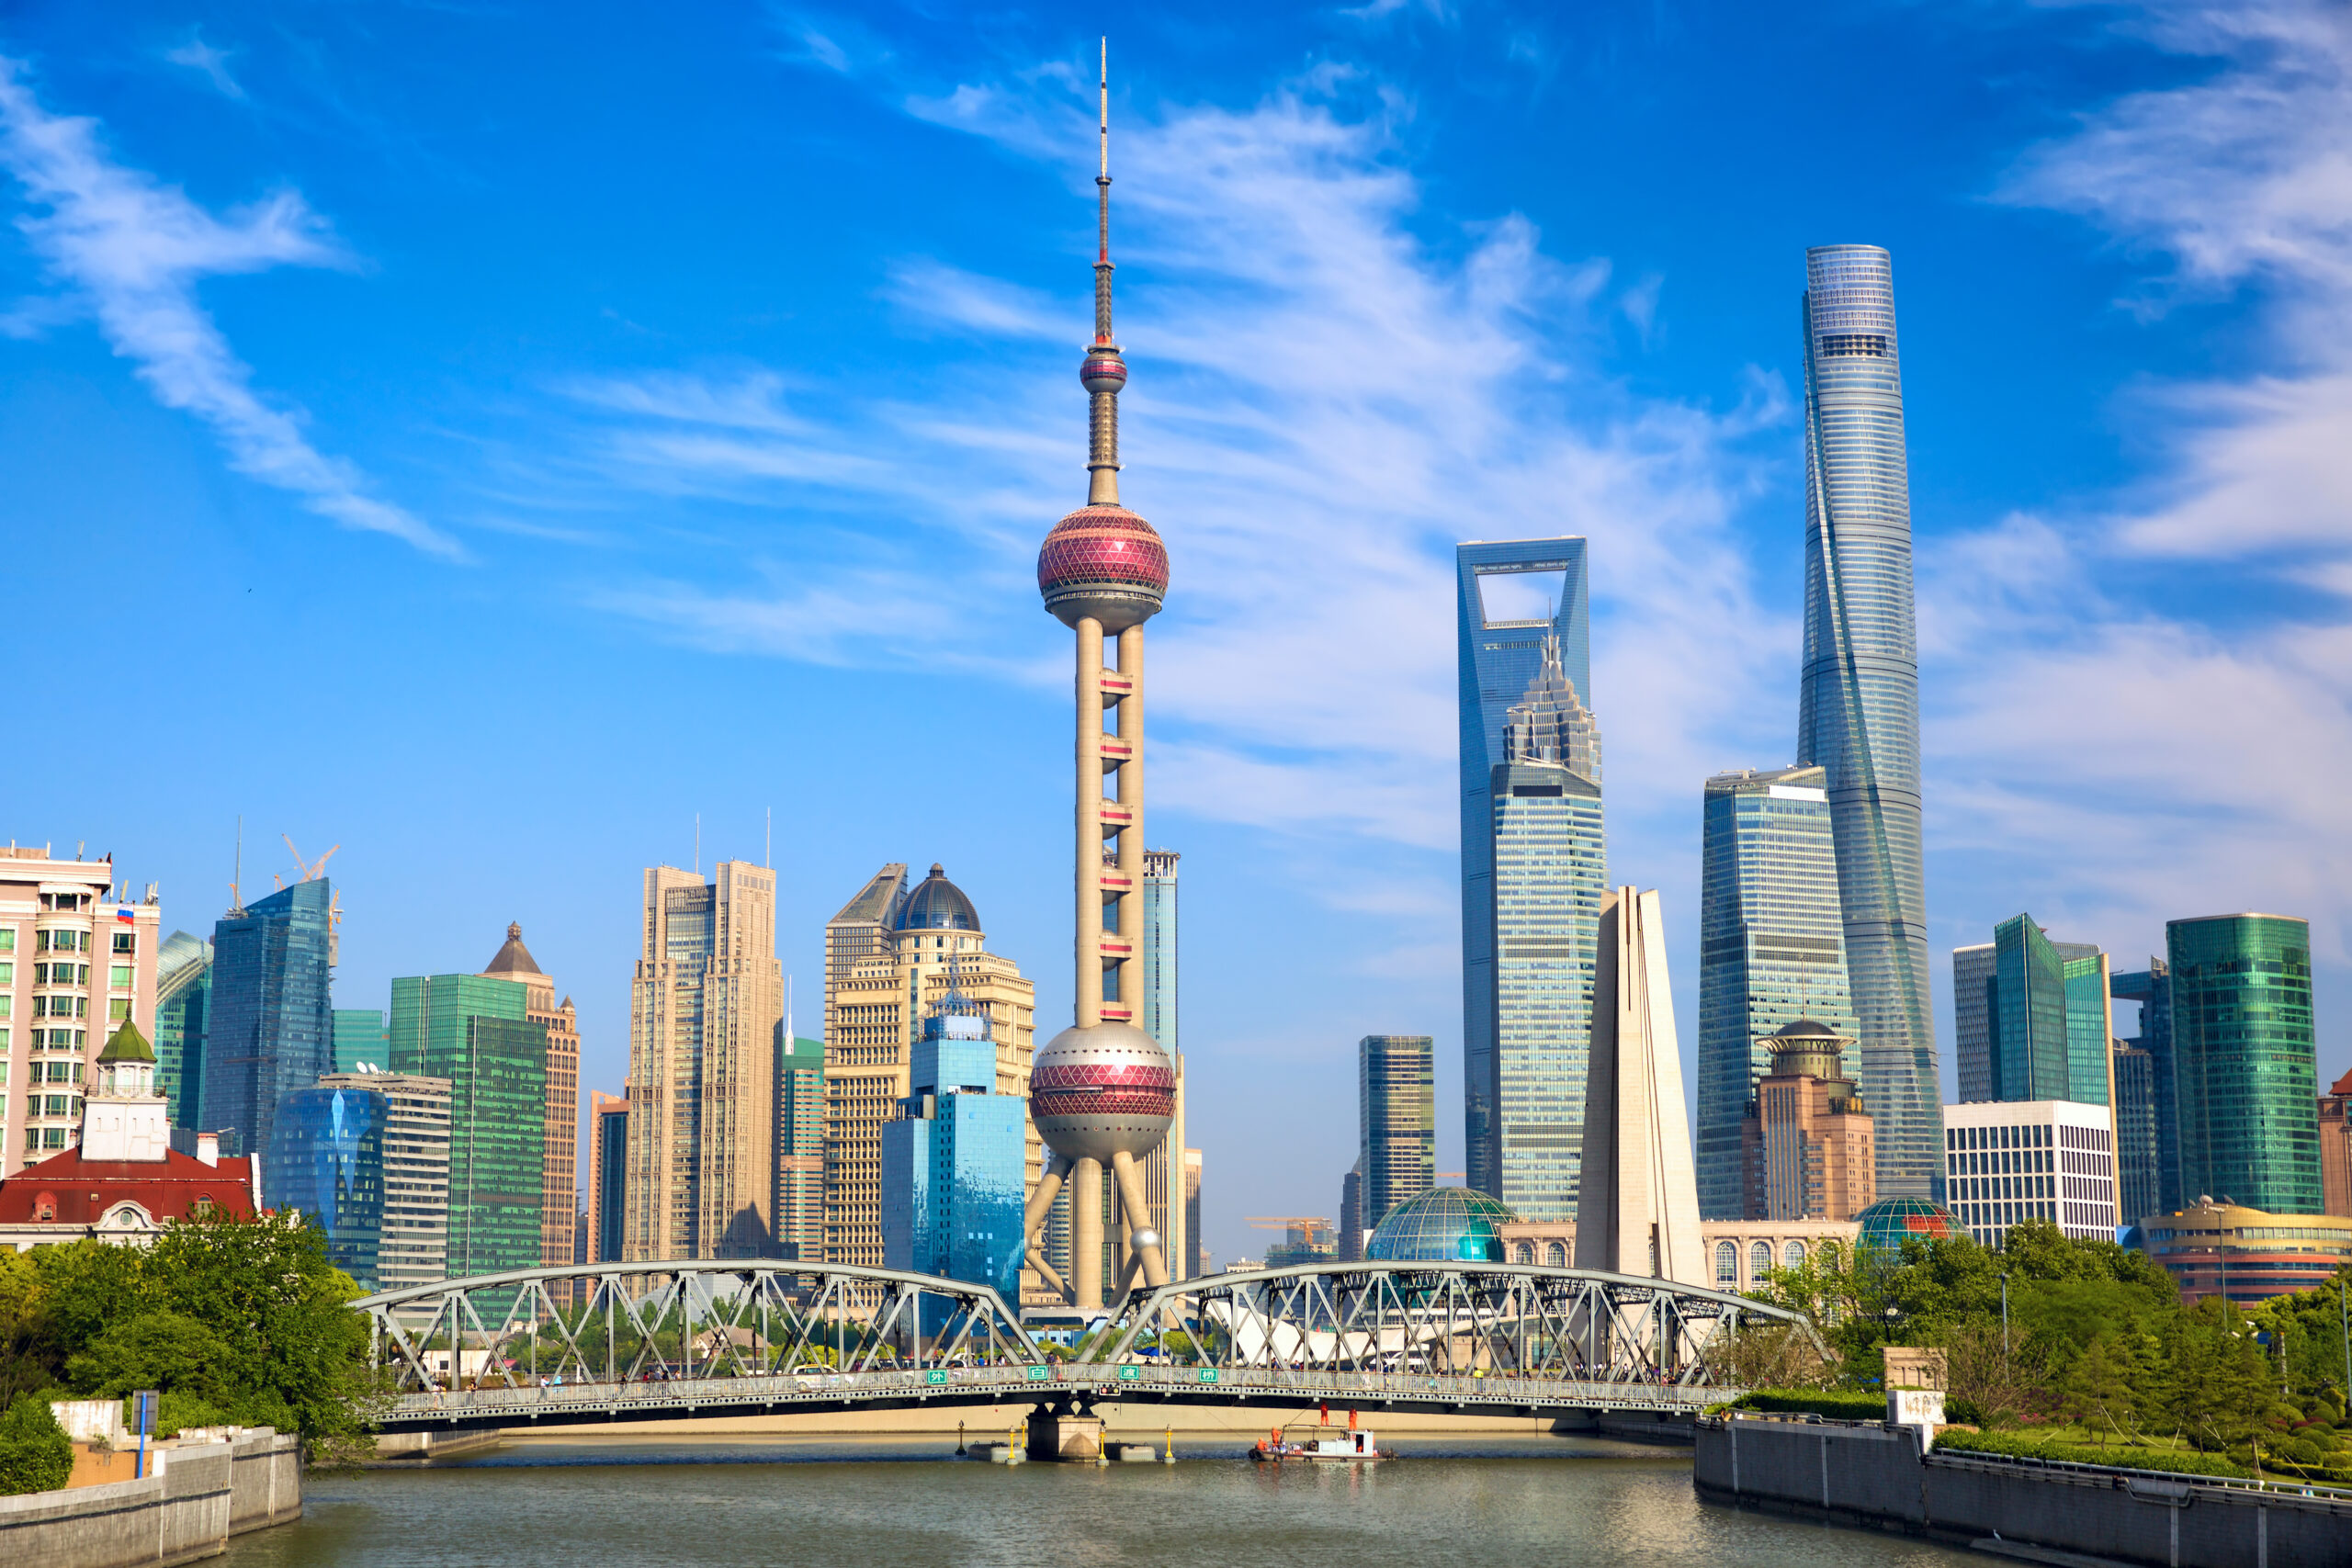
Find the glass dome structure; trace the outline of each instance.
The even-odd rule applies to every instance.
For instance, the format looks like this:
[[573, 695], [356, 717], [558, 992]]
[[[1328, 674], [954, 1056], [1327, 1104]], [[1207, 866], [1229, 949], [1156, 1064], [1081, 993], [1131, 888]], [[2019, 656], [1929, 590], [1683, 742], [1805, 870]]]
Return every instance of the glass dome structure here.
[[1380, 1222], [1366, 1246], [1366, 1258], [1381, 1261], [1506, 1261], [1499, 1226], [1516, 1222], [1518, 1216], [1498, 1201], [1483, 1192], [1459, 1186], [1434, 1189], [1396, 1206]]
[[942, 864], [934, 863], [926, 880], [917, 886], [901, 906], [895, 927], [899, 931], [948, 930], [976, 932], [981, 930], [974, 907], [962, 890], [945, 877]]
[[1966, 1234], [1964, 1226], [1946, 1209], [1928, 1200], [1905, 1197], [1883, 1200], [1864, 1209], [1856, 1218], [1860, 1228], [1856, 1240], [1857, 1249], [1878, 1249], [1892, 1257], [1899, 1257], [1904, 1240], [1914, 1236], [1931, 1242]]

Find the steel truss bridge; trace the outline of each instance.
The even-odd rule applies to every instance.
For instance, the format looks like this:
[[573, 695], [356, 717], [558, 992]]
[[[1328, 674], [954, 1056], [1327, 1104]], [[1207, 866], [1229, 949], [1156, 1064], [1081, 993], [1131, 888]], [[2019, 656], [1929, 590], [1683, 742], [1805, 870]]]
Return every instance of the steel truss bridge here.
[[1550, 1416], [1591, 1413], [1689, 1414], [1743, 1392], [1730, 1368], [1743, 1336], [1797, 1336], [1821, 1348], [1802, 1315], [1733, 1294], [1658, 1280], [1526, 1264], [1326, 1262], [1209, 1277], [1131, 1292], [1074, 1350], [1051, 1359], [1001, 1296], [988, 1286], [899, 1270], [796, 1262], [708, 1259], [526, 1269], [386, 1292], [353, 1303], [371, 1320], [374, 1361], [392, 1391], [379, 1429], [421, 1432], [842, 1410], [1035, 1403], [1069, 1413], [1104, 1403], [1310, 1407]]

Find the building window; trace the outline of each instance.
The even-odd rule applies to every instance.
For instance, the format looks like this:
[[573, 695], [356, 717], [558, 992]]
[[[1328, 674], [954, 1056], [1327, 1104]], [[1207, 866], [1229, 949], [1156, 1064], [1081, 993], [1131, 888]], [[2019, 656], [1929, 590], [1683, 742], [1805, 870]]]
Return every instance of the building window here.
[[1547, 1266], [1564, 1268], [1569, 1263], [1565, 1244], [1555, 1241], [1547, 1245], [1545, 1259]]
[[113, 935], [112, 951], [118, 953], [130, 953], [136, 952], [136, 940], [134, 932], [125, 931], [118, 931]]
[[1801, 1241], [1792, 1240], [1786, 1244], [1783, 1249], [1783, 1266], [1795, 1270], [1804, 1266], [1806, 1256], [1805, 1245]]
[[109, 970], [109, 987], [117, 989], [130, 989], [132, 985], [132, 966], [128, 964], [112, 964]]
[[127, 1021], [130, 1016], [130, 998], [115, 998], [110, 1000], [108, 1016], [111, 1021]]
[[17, 932], [14, 927], [0, 927], [0, 953], [14, 953], [17, 945]]
[[1736, 1245], [1729, 1240], [1717, 1243], [1715, 1250], [1715, 1269], [1716, 1282], [1720, 1285], [1736, 1285], [1737, 1281], [1736, 1259], [1737, 1254]]
[[1532, 1265], [1535, 1260], [1535, 1252], [1532, 1245], [1522, 1241], [1515, 1247], [1515, 1261], [1523, 1265]]
[[1760, 1282], [1766, 1271], [1772, 1266], [1772, 1249], [1769, 1241], [1759, 1241], [1754, 1243], [1750, 1249], [1750, 1279]]

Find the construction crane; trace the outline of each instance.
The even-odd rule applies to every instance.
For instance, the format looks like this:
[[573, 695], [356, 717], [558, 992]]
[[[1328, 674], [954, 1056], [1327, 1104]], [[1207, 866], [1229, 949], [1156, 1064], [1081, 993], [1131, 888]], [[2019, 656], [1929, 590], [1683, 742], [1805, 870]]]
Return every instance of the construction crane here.
[[1285, 1231], [1291, 1244], [1312, 1247], [1331, 1246], [1335, 1243], [1336, 1226], [1330, 1219], [1321, 1216], [1251, 1216], [1246, 1222], [1253, 1228]]

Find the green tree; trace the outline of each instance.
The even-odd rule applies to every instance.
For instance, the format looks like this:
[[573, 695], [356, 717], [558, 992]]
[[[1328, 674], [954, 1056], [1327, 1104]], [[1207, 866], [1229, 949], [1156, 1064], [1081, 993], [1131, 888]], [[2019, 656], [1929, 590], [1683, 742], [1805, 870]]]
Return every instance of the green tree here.
[[0, 1248], [0, 1409], [4, 1409], [20, 1395], [47, 1388], [56, 1382], [62, 1364], [35, 1255]]
[[195, 1394], [209, 1404], [218, 1402], [231, 1353], [221, 1337], [204, 1324], [181, 1313], [153, 1310], [109, 1327], [68, 1359], [66, 1371], [73, 1388], [86, 1395], [119, 1397], [144, 1389]]
[[2136, 1404], [2132, 1392], [2133, 1358], [2129, 1348], [2110, 1334], [2103, 1331], [2093, 1337], [2074, 1359], [2064, 1383], [2067, 1414], [2086, 1427], [2119, 1438], [2137, 1425]]
[[18, 1394], [0, 1418], [0, 1495], [17, 1495], [63, 1488], [71, 1477], [74, 1450], [45, 1399], [37, 1393]]

